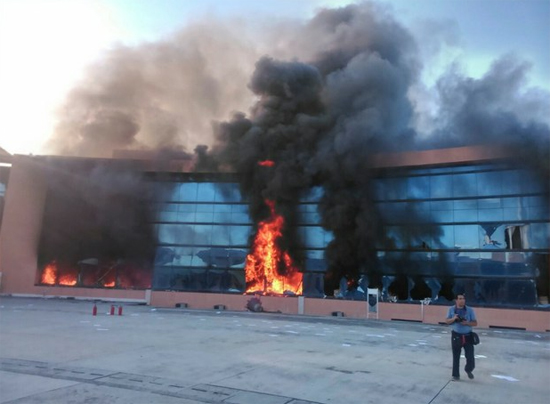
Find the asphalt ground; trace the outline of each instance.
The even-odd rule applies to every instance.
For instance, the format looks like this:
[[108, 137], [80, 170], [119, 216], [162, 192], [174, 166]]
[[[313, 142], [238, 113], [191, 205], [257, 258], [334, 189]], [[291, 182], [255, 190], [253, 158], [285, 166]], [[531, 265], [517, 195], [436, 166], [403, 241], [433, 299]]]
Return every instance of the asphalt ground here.
[[475, 349], [476, 359], [475, 379], [470, 381], [462, 370], [462, 381], [450, 381], [452, 360], [449, 327], [408, 322], [351, 319], [338, 317], [291, 316], [283, 314], [155, 308], [150, 306], [125, 304], [121, 315], [110, 315], [111, 303], [97, 301], [98, 315], [92, 316], [93, 302], [80, 300], [0, 297], [0, 403], [33, 403], [79, 404], [110, 403], [122, 404], [163, 403], [263, 404], [370, 403], [444, 404], [507, 403], [546, 404], [550, 395], [550, 334], [500, 329], [477, 329], [482, 341]]

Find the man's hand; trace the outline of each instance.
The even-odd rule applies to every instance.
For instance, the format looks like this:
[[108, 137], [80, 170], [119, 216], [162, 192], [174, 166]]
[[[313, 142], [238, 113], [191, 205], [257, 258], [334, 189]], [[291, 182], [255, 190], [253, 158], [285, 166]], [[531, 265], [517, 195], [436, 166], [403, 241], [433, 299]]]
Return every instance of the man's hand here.
[[458, 318], [458, 315], [457, 314], [453, 314], [455, 315], [451, 318], [446, 320], [447, 325], [448, 324], [451, 324], [455, 322]]

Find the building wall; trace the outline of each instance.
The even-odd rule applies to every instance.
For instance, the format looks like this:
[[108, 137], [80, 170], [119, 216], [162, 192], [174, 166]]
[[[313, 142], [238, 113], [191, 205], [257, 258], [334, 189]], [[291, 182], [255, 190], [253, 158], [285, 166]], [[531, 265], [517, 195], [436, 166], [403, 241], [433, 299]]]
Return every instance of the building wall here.
[[30, 158], [22, 156], [14, 156], [10, 176], [9, 186], [6, 192], [3, 218], [0, 230], [0, 270], [2, 274], [1, 292], [6, 293], [33, 293], [37, 270], [37, 254], [42, 226], [42, 217], [47, 186], [46, 170]]
[[[325, 316], [332, 316], [336, 315], [355, 319], [397, 321], [409, 321], [430, 324], [438, 324], [443, 323], [446, 317], [448, 306], [440, 306], [416, 304], [390, 303], [378, 303], [378, 318], [369, 308], [367, 302], [336, 299], [303, 298], [303, 310], [300, 310], [300, 297], [284, 297], [262, 296], [260, 299], [264, 312], [279, 313], [292, 315]], [[224, 305], [226, 310], [239, 311], [246, 311], [247, 302], [254, 296], [244, 295], [210, 294], [183, 292], [153, 291], [151, 295], [151, 305], [159, 307], [183, 307], [187, 309], [218, 310], [217, 306]], [[507, 309], [476, 308], [475, 309], [478, 320], [478, 328], [509, 328], [540, 332], [550, 332], [550, 312]]]
[[[238, 294], [191, 293], [185, 292], [132, 290], [113, 289], [54, 287], [37, 285], [37, 254], [42, 226], [42, 219], [46, 195], [48, 170], [41, 164], [42, 160], [24, 156], [14, 156], [9, 185], [6, 193], [4, 214], [0, 235], [0, 270], [3, 274], [0, 292], [4, 294], [44, 296], [66, 296], [82, 298], [111, 300], [148, 301], [153, 305], [173, 308], [176, 303], [188, 303], [190, 308], [212, 309], [216, 305], [223, 305], [232, 310], [245, 310], [246, 302], [250, 297]], [[478, 308], [481, 327], [514, 327], [537, 331], [547, 331], [550, 327], [550, 312], [545, 311]], [[444, 315], [445, 306], [423, 306], [416, 304], [380, 303], [379, 318], [387, 320], [399, 320], [420, 321], [437, 324]], [[323, 299], [305, 298], [302, 310], [303, 314], [328, 316], [335, 312], [340, 311], [348, 317], [365, 318], [367, 311], [366, 301], [350, 301], [335, 299]], [[266, 310], [284, 313], [299, 314], [298, 298], [267, 297], [261, 297]], [[432, 162], [444, 160], [468, 160], [468, 149], [461, 149], [442, 158], [440, 154], [429, 152], [424, 162]], [[419, 161], [410, 157], [415, 154], [408, 154], [401, 163]], [[481, 160], [480, 150], [475, 148], [472, 155]]]

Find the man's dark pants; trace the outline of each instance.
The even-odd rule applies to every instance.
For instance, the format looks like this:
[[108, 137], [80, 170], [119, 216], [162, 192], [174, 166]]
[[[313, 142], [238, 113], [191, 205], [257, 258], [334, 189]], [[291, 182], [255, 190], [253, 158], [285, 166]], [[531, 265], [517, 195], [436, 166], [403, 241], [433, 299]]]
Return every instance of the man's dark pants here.
[[470, 373], [475, 369], [474, 346], [470, 334], [460, 334], [453, 331], [452, 334], [452, 340], [453, 364], [452, 377], [460, 377], [460, 373], [459, 369], [460, 365], [460, 355], [463, 346], [464, 348], [466, 360], [465, 371]]

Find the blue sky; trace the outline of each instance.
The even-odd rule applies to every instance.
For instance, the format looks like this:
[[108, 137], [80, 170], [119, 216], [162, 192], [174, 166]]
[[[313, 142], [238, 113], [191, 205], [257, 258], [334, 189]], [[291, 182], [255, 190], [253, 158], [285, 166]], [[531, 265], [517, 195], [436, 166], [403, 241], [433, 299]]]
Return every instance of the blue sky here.
[[[101, 58], [102, 52], [116, 44], [138, 45], [144, 41], [153, 42], [169, 36], [192, 21], [211, 18], [241, 18], [248, 21], [260, 21], [291, 18], [299, 20], [311, 18], [318, 8], [343, 6], [351, 2], [333, 0], [72, 0], [0, 0], [0, 146], [13, 153], [40, 153], [44, 142], [51, 134], [56, 122], [56, 112], [70, 89], [85, 75], [86, 67]], [[533, 63], [528, 85], [541, 87], [550, 92], [550, 0], [389, 0], [381, 2], [393, 8], [396, 19], [410, 30], [419, 42], [422, 52], [428, 52], [432, 27], [437, 27], [438, 33], [444, 32], [448, 39], [446, 46], [425, 70], [425, 80], [428, 84], [452, 62], [460, 62], [467, 74], [473, 77], [481, 77], [495, 59], [504, 54], [512, 53]]]

